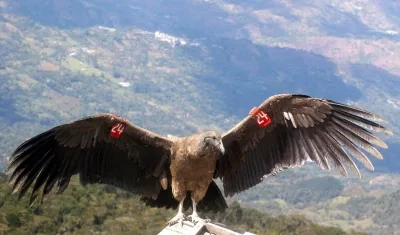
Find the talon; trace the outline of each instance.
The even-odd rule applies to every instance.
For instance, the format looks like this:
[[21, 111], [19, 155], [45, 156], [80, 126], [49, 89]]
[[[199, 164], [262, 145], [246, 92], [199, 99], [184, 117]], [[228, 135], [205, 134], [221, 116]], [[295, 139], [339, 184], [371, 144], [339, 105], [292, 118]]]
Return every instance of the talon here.
[[198, 214], [196, 214], [192, 213], [194, 214], [187, 216], [190, 217], [191, 217], [191, 221], [196, 224], [200, 222], [202, 224], [206, 224], [212, 221], [209, 219], [203, 219], [198, 216]]
[[166, 223], [169, 226], [174, 225], [172, 224], [180, 223], [181, 227], [183, 227], [183, 221], [185, 218], [185, 216], [183, 212], [183, 205], [184, 199], [180, 201], [179, 206], [178, 212], [171, 220]]
[[185, 218], [184, 214], [179, 213], [169, 221], [166, 224], [166, 225], [171, 226], [177, 223], [180, 223], [181, 227], [183, 227], [183, 222]]

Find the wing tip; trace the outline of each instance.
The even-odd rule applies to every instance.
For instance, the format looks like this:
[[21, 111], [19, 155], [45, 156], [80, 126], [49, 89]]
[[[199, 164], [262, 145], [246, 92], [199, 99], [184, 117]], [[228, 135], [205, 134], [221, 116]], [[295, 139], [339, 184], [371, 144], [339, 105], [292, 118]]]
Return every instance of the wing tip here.
[[328, 104], [335, 107], [336, 108], [340, 109], [344, 109], [348, 112], [353, 112], [357, 114], [359, 116], [370, 119], [376, 121], [384, 123], [389, 123], [386, 119], [379, 115], [379, 114], [371, 112], [361, 108], [355, 107], [354, 105], [346, 104], [342, 103], [327, 99]]
[[383, 130], [383, 134], [384, 133], [388, 135], [393, 136], [393, 132], [391, 130], [384, 128]]

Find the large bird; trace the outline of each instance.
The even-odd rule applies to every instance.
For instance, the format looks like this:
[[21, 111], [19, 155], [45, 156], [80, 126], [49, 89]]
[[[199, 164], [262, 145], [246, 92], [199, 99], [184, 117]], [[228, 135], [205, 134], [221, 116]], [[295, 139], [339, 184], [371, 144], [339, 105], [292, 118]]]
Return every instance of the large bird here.
[[360, 161], [367, 169], [374, 170], [373, 166], [363, 150], [381, 160], [383, 155], [372, 145], [387, 148], [386, 144], [370, 131], [375, 131], [392, 135], [390, 131], [374, 121], [384, 121], [381, 117], [371, 112], [330, 100], [295, 94], [280, 94], [268, 98], [259, 106], [251, 110], [248, 116], [226, 133], [221, 135], [214, 131], [207, 131], [184, 137], [168, 138], [139, 127], [115, 114], [99, 114], [55, 127], [28, 140], [19, 146], [9, 159], [8, 172], [12, 172], [10, 179], [13, 193], [18, 192], [20, 200], [33, 183], [33, 187], [30, 197], [30, 205], [34, 202], [41, 190], [42, 200], [57, 184], [58, 193], [62, 193], [67, 187], [72, 176], [78, 174], [83, 185], [96, 183], [112, 185], [142, 196], [141, 201], [152, 207], [178, 208], [178, 214], [167, 223], [182, 223], [184, 217], [183, 210], [192, 206], [191, 221], [196, 222], [206, 222], [196, 214], [198, 210], [219, 212], [228, 207], [224, 198], [214, 179], [222, 179], [224, 193], [227, 198], [261, 183], [267, 176], [274, 175], [287, 168], [300, 167], [307, 161], [313, 161], [323, 169], [329, 171], [333, 165], [342, 175], [347, 177], [349, 169], [360, 178], [360, 173], [351, 156]]

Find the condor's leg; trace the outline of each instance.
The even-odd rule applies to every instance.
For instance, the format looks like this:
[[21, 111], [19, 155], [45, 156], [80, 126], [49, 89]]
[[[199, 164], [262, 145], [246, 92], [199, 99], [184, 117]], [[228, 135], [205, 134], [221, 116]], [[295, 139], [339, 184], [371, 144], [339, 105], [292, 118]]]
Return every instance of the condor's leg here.
[[168, 225], [172, 225], [176, 223], [180, 223], [181, 226], [183, 226], [183, 221], [185, 217], [183, 213], [183, 205], [184, 199], [180, 201], [179, 204], [178, 212], [171, 220], [167, 222]]
[[169, 221], [167, 223], [168, 225], [172, 225], [176, 223], [180, 223], [181, 226], [183, 226], [183, 221], [185, 217], [183, 211], [183, 204], [186, 197], [186, 189], [183, 182], [177, 182], [173, 180], [172, 183], [172, 192], [175, 199], [179, 201], [178, 213]]
[[207, 191], [208, 187], [208, 185], [201, 185], [200, 187], [196, 188], [197, 189], [193, 191], [191, 196], [192, 202], [192, 209], [193, 211], [191, 215], [188, 216], [191, 217], [192, 222], [195, 223], [199, 222], [203, 224], [210, 222], [210, 220], [206, 219], [206, 220], [199, 217], [199, 216], [197, 213], [197, 204], [205, 195]]

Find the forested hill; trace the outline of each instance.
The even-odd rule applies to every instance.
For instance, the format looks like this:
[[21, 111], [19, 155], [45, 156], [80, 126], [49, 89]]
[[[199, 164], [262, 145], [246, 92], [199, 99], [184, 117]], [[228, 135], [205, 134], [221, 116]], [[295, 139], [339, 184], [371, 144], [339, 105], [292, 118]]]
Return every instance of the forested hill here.
[[[89, 186], [85, 188], [77, 184], [77, 180], [73, 180], [71, 188], [61, 195], [52, 194], [41, 206], [36, 205], [28, 209], [28, 199], [17, 202], [17, 196], [10, 196], [11, 187], [7, 185], [7, 179], [3, 174], [0, 178], [0, 233], [5, 235], [14, 234], [22, 235], [39, 234], [111, 234], [117, 235], [140, 234], [147, 234], [152, 235], [156, 234], [164, 228], [166, 223], [176, 211], [161, 209], [152, 209], [143, 205], [136, 196], [123, 191], [117, 190], [113, 187], [101, 186]], [[212, 214], [204, 215], [216, 221], [261, 235], [287, 235], [291, 234], [304, 235], [366, 235], [365, 233], [353, 232], [345, 232], [338, 228], [317, 225], [299, 215], [271, 217], [254, 209], [243, 208], [235, 201], [225, 213], [216, 215]]]

